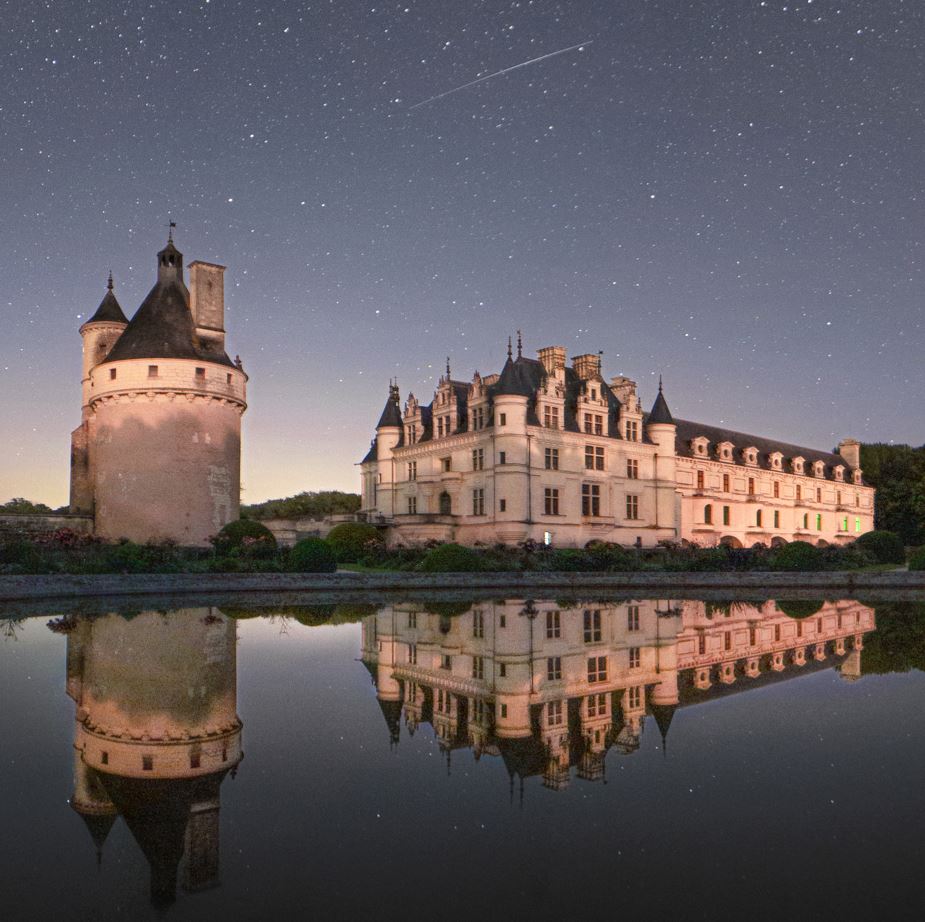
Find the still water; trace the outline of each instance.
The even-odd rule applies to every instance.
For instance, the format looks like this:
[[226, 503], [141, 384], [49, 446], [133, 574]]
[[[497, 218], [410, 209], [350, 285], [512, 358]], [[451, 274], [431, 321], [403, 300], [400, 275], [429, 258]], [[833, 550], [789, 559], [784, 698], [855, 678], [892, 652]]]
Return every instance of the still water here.
[[925, 914], [921, 840], [925, 830], [925, 605], [920, 603], [631, 601], [518, 601], [184, 608], [0, 619], [0, 917], [4, 920], [457, 918], [566, 919], [636, 914], [640, 919], [921, 919]]

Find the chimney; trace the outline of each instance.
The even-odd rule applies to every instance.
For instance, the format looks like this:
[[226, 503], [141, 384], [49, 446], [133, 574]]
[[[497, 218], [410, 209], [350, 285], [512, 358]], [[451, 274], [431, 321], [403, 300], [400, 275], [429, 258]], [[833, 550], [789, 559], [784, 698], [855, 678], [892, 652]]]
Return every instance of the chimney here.
[[197, 335], [204, 349], [209, 352], [222, 353], [225, 348], [223, 275], [226, 267], [197, 260], [190, 264], [190, 307]]
[[600, 374], [601, 359], [600, 354], [583, 354], [572, 358], [573, 368], [577, 376], [582, 380], [586, 381]]
[[610, 386], [612, 391], [621, 403], [625, 405], [629, 396], [636, 396], [637, 383], [625, 376], [615, 376], [611, 379]]
[[566, 361], [566, 349], [562, 346], [552, 346], [542, 348], [538, 350], [538, 356], [539, 360], [543, 365], [548, 375], [553, 375], [559, 369], [565, 367]]
[[856, 469], [860, 467], [860, 444], [857, 440], [850, 439], [843, 439], [839, 444], [837, 448], [837, 453], [842, 457], [849, 468]]

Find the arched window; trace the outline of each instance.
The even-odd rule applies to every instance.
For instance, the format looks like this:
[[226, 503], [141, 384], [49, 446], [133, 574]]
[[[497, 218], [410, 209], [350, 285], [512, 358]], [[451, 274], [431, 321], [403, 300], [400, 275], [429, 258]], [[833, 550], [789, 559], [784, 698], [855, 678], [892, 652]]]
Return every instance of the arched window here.
[[756, 526], [761, 527], [763, 518], [762, 514], [762, 510], [756, 510]]
[[712, 504], [708, 504], [704, 506], [704, 524], [712, 524], [713, 520], [712, 513]]

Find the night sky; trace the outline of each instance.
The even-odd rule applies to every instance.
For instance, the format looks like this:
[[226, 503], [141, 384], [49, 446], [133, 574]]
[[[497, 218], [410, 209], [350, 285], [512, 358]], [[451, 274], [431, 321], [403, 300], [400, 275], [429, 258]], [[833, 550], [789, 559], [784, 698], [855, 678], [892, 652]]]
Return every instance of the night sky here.
[[[923, 333], [925, 14], [920, 3], [897, 0], [768, 2], [757, 0], [542, 2], [380, 2], [24, 3], [0, 3], [0, 263], [2, 434], [0, 501], [20, 495], [55, 505], [66, 503], [70, 431], [80, 420], [80, 324], [97, 308], [111, 268], [120, 302], [130, 317], [152, 285], [168, 219], [177, 221], [176, 241], [186, 258], [225, 263], [228, 345], [251, 376], [244, 451], [245, 502], [322, 487], [358, 490], [357, 462], [366, 451], [392, 376], [426, 403], [449, 354], [456, 379], [501, 370], [508, 335], [521, 327], [526, 351], [561, 343], [573, 354], [603, 350], [603, 374], [636, 378], [646, 408], [654, 398], [660, 372], [674, 414], [829, 450], [841, 438], [924, 442]], [[586, 44], [417, 106], [423, 101], [479, 78], [581, 43]]]

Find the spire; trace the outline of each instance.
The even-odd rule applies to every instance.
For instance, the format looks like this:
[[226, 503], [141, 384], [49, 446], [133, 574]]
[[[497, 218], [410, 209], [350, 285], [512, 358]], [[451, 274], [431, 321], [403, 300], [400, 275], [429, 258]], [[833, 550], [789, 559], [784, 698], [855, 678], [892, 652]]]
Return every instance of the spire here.
[[113, 275], [111, 269], [109, 272], [107, 284], [107, 288], [110, 292], [113, 291], [114, 286], [113, 279]]
[[662, 380], [660, 375], [659, 382], [659, 390], [655, 401], [647, 419], [647, 424], [661, 424], [674, 425], [674, 421], [666, 401], [663, 393]]
[[115, 296], [113, 290], [114, 286], [112, 272], [110, 271], [108, 276], [106, 293], [96, 311], [86, 323], [105, 322], [127, 324], [128, 321]]
[[376, 426], [377, 430], [385, 427], [396, 428], [402, 428], [402, 422], [400, 404], [400, 395], [397, 383], [390, 382], [388, 398], [379, 420]]
[[158, 262], [158, 281], [163, 282], [177, 281], [183, 286], [183, 257], [174, 244], [172, 234], [173, 228], [177, 225], [170, 221], [167, 245], [157, 254]]
[[450, 358], [451, 357], [447, 356], [446, 361], [446, 375], [448, 381], [451, 376], [450, 362]]
[[517, 355], [518, 359], [522, 358], [522, 335], [521, 330], [517, 329]]
[[508, 360], [512, 360], [512, 340], [510, 336], [508, 337], [507, 352], [507, 356]]

